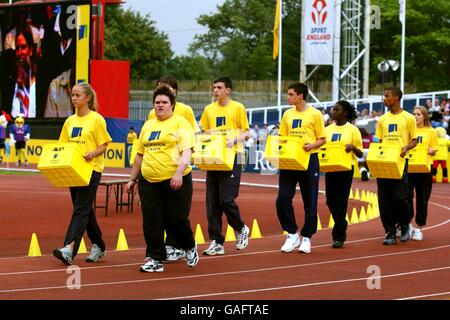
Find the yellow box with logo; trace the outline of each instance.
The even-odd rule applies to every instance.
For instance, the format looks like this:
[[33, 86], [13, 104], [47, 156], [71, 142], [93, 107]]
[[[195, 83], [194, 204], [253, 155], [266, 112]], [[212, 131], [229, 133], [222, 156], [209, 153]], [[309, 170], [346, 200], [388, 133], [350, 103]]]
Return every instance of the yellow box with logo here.
[[197, 136], [197, 141], [194, 148], [194, 152], [192, 156], [192, 161], [200, 170], [207, 171], [232, 171], [236, 154], [235, 148], [226, 148], [226, 137], [221, 135], [212, 135], [207, 137], [201, 136]]
[[93, 165], [84, 159], [80, 148], [77, 144], [65, 143], [60, 144], [50, 144], [44, 145], [37, 167], [44, 176], [56, 187], [71, 187], [88, 186], [89, 184], [93, 169]]
[[275, 168], [286, 170], [307, 170], [309, 164], [310, 154], [303, 149], [303, 143], [298, 137], [284, 136], [269, 136], [266, 142], [265, 153], [265, 159], [270, 162]]
[[398, 145], [394, 145], [379, 143], [371, 143], [369, 149], [366, 161], [372, 176], [377, 178], [396, 179], [401, 179], [402, 177], [406, 161], [405, 162], [405, 158], [400, 157], [401, 151], [401, 147]]
[[416, 147], [408, 151], [407, 156], [406, 154], [406, 159], [408, 159], [408, 173], [427, 173], [431, 171], [432, 157], [428, 153], [428, 148], [424, 147], [417, 147]]
[[353, 152], [345, 152], [345, 148], [342, 144], [334, 143], [328, 143], [323, 146], [320, 149], [318, 156], [319, 157], [320, 171], [325, 172], [350, 171], [352, 167], [352, 158]]

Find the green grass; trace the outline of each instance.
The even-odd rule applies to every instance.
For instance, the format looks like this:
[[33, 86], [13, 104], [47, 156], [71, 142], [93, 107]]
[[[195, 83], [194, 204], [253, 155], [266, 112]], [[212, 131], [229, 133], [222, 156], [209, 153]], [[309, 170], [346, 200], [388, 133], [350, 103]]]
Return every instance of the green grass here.
[[19, 171], [7, 171], [6, 168], [0, 168], [0, 175], [37, 175], [41, 174], [37, 172]]

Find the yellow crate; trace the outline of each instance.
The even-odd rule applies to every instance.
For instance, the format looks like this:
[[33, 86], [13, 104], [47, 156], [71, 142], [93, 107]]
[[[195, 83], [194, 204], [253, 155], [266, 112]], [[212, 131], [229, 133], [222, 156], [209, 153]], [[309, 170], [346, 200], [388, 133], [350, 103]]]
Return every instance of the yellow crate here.
[[300, 139], [296, 137], [286, 136], [269, 136], [266, 142], [265, 153], [265, 159], [270, 162], [274, 167], [285, 170], [307, 170], [309, 164], [310, 154], [303, 149], [303, 145]]
[[405, 158], [400, 157], [401, 151], [401, 147], [398, 145], [393, 145], [378, 143], [371, 143], [369, 149], [366, 161], [370, 171], [371, 175], [377, 178], [396, 179], [401, 179], [403, 174], [405, 163]]
[[78, 145], [67, 143], [61, 144], [48, 144], [44, 146], [37, 167], [44, 176], [56, 187], [69, 187], [88, 186], [92, 175], [93, 167], [91, 163], [86, 162]]
[[436, 153], [433, 157], [433, 160], [447, 160], [448, 158], [448, 140], [445, 138], [438, 138], [438, 145], [439, 145], [438, 149]]
[[351, 170], [352, 166], [352, 158], [353, 152], [345, 152], [345, 146], [335, 143], [328, 143], [320, 148], [319, 155], [320, 171], [325, 172], [347, 171]]
[[431, 171], [432, 157], [428, 153], [428, 148], [424, 147], [416, 147], [407, 152], [406, 159], [408, 159], [408, 173], [427, 173]]
[[211, 135], [207, 141], [203, 141], [203, 137], [199, 136], [194, 148], [194, 152], [192, 158], [193, 164], [197, 166], [200, 170], [207, 171], [232, 171], [236, 154], [235, 148], [226, 148], [226, 137], [218, 135]]
[[139, 141], [140, 140], [136, 139], [133, 141], [132, 148], [129, 162], [131, 166], [133, 166], [135, 157], [137, 153], [137, 150], [138, 146], [137, 146]]

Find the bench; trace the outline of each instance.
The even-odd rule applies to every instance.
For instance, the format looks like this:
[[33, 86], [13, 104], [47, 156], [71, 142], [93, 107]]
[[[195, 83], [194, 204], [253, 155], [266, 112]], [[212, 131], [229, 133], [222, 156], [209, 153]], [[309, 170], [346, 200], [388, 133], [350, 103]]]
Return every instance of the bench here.
[[116, 213], [120, 212], [119, 211], [119, 207], [121, 212], [123, 207], [127, 207], [127, 212], [133, 212], [134, 195], [137, 188], [134, 188], [133, 192], [126, 194], [126, 201], [124, 201], [124, 197], [123, 195], [125, 187], [129, 180], [127, 179], [120, 179], [116, 180], [100, 180], [99, 186], [106, 186], [106, 194], [105, 205], [97, 205], [96, 198], [94, 201], [94, 214], [97, 208], [105, 208], [105, 216], [108, 216], [108, 207], [109, 199], [111, 195], [111, 191], [114, 191], [115, 199]]

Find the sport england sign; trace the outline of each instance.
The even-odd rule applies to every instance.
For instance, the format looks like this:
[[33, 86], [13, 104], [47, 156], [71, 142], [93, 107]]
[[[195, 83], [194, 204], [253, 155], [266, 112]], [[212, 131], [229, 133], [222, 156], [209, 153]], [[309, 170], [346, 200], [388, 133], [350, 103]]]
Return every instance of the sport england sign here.
[[305, 22], [304, 37], [305, 41], [304, 45], [305, 51], [305, 64], [310, 65], [332, 65], [333, 53], [334, 18], [334, 0], [305, 0]]

